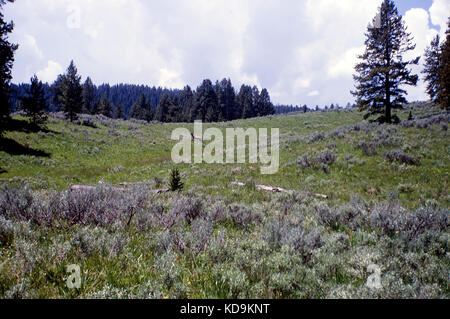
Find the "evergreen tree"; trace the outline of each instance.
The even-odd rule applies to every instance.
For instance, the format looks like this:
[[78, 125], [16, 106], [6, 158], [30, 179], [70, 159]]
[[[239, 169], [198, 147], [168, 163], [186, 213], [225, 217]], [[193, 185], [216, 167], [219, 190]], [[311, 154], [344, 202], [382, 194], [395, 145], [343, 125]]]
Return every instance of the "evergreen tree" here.
[[21, 104], [22, 108], [28, 117], [30, 117], [30, 121], [34, 124], [43, 124], [46, 120], [45, 112], [48, 107], [42, 82], [41, 83], [35, 74], [31, 79], [31, 84], [27, 93], [27, 95], [21, 98]]
[[181, 176], [179, 170], [176, 168], [175, 168], [171, 170], [169, 183], [169, 187], [170, 191], [174, 192], [177, 191], [182, 191], [184, 187], [184, 185], [182, 181], [181, 180]]
[[261, 110], [261, 116], [266, 116], [275, 114], [275, 112], [274, 105], [272, 104], [268, 90], [264, 88], [261, 92], [260, 96]]
[[[0, 135], [5, 125], [3, 124], [9, 116], [10, 112], [9, 98], [10, 94], [10, 82], [12, 78], [11, 72], [14, 61], [14, 53], [17, 49], [19, 45], [11, 44], [8, 40], [8, 34], [12, 32], [14, 28], [13, 22], [5, 22], [2, 10], [6, 0], [0, 0]], [[8, 0], [9, 2], [13, 2], [13, 0]]]
[[123, 108], [121, 104], [119, 103], [116, 108], [114, 112], [113, 118], [116, 119], [125, 119], [125, 116]]
[[253, 108], [253, 116], [257, 117], [262, 116], [262, 104], [260, 98], [260, 94], [259, 90], [257, 86], [253, 86], [252, 90]]
[[166, 122], [178, 123], [183, 121], [182, 107], [180, 103], [180, 98], [179, 100], [178, 96], [173, 96], [169, 101], [168, 115], [166, 119]]
[[160, 122], [166, 122], [169, 116], [169, 109], [171, 105], [170, 97], [169, 96], [167, 92], [164, 92], [160, 100], [156, 110], [155, 119]]
[[141, 95], [135, 104], [132, 106], [130, 114], [130, 118], [147, 121], [148, 122], [152, 121], [154, 117], [153, 110], [147, 99], [144, 94], [141, 94]]
[[207, 79], [203, 81], [202, 85], [197, 88], [195, 95], [194, 102], [194, 106], [191, 113], [191, 120], [201, 120], [204, 122], [209, 122], [217, 120], [215, 112], [218, 103], [217, 100], [217, 96], [211, 81]]
[[441, 48], [441, 63], [439, 73], [439, 102], [442, 108], [448, 110], [450, 109], [450, 17], [448, 23], [448, 28], [446, 34], [446, 40], [443, 44]]
[[190, 116], [191, 110], [193, 107], [194, 99], [194, 95], [190, 87], [191, 86], [186, 86], [183, 90], [180, 95], [179, 102], [180, 100], [180, 106], [182, 110], [182, 121], [186, 121], [186, 122], [190, 121]]
[[402, 108], [402, 104], [407, 103], [405, 96], [407, 92], [402, 88], [406, 85], [416, 86], [418, 81], [418, 76], [413, 74], [408, 65], [417, 65], [419, 61], [419, 57], [410, 61], [403, 61], [403, 55], [408, 52], [415, 49], [415, 45], [412, 44], [412, 39], [393, 1], [391, 0], [384, 0], [379, 10], [379, 13], [373, 21], [373, 26], [369, 26], [366, 35], [367, 38], [365, 42], [366, 48], [365, 53], [359, 57], [362, 61], [355, 68], [357, 74], [353, 76], [357, 84], [356, 85], [356, 91], [351, 93], [357, 97], [357, 102], [360, 109], [369, 111], [365, 116], [366, 119], [372, 115], [379, 114], [385, 114], [377, 119], [380, 122], [391, 123], [393, 119], [392, 114], [392, 109]]
[[66, 74], [62, 76], [61, 80], [61, 84], [59, 100], [62, 108], [67, 118], [72, 122], [78, 118], [78, 114], [81, 112], [83, 104], [82, 90], [81, 80], [81, 76], [78, 76], [76, 68], [73, 61], [71, 61]]
[[82, 112], [86, 114], [95, 114], [93, 113], [94, 109], [94, 106], [96, 102], [96, 88], [89, 76], [87, 78], [83, 85], [83, 105]]
[[230, 79], [224, 79], [219, 83], [219, 87], [217, 95], [218, 99], [218, 108], [220, 113], [219, 117], [219, 121], [230, 121], [238, 118], [236, 114], [239, 112], [236, 109], [236, 94]]
[[62, 89], [63, 85], [64, 75], [60, 74], [52, 85], [51, 87], [52, 97], [51, 102], [53, 106], [53, 111], [60, 111], [62, 107], [61, 106], [60, 97], [62, 94]]
[[99, 106], [99, 114], [101, 114], [107, 117], [112, 117], [112, 112], [113, 112], [111, 103], [109, 101], [106, 95], [107, 94], [105, 94], [100, 101]]
[[424, 80], [427, 84], [426, 91], [432, 101], [436, 101], [438, 96], [439, 88], [439, 73], [441, 56], [440, 49], [439, 45], [440, 41], [439, 35], [437, 35], [432, 41], [430, 46], [426, 48], [425, 55], [425, 64], [423, 72], [424, 76]]
[[251, 87], [246, 85], [242, 85], [239, 93], [237, 96], [237, 102], [239, 106], [242, 111], [242, 119], [246, 119], [254, 117], [253, 96], [253, 92]]

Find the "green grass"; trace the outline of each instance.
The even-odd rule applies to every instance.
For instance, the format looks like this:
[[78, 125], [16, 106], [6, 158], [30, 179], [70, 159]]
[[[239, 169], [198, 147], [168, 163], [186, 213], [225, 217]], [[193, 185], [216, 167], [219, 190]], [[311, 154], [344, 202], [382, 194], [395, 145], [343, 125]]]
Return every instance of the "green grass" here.
[[[219, 165], [197, 164], [178, 165], [185, 187], [185, 192], [150, 195], [130, 225], [126, 225], [127, 216], [121, 216], [117, 222], [104, 225], [70, 225], [63, 219], [51, 225], [41, 225], [32, 220], [6, 219], [8, 211], [0, 211], [0, 298], [265, 298], [448, 298], [449, 240], [448, 224], [449, 182], [449, 133], [440, 125], [422, 129], [383, 125], [367, 130], [346, 132], [341, 138], [331, 136], [313, 143], [308, 142], [312, 134], [331, 131], [362, 122], [360, 113], [343, 111], [287, 115], [215, 124], [205, 124], [204, 127], [280, 128], [280, 171], [273, 175], [260, 175], [259, 165], [241, 164]], [[28, 130], [24, 118], [16, 116], [23, 129], [5, 132], [4, 137], [13, 148], [4, 146], [0, 152], [0, 185], [22, 188], [27, 184], [31, 187], [35, 205], [44, 211], [56, 193], [60, 202], [67, 200], [66, 189], [75, 184], [97, 185], [101, 182], [114, 185], [124, 182], [147, 182], [154, 187], [155, 177], [167, 184], [172, 164], [170, 154], [175, 142], [170, 140], [172, 130], [181, 126], [193, 130], [193, 124], [146, 124], [109, 120], [97, 120], [95, 129], [69, 123], [57, 117], [51, 117], [44, 131]], [[160, 206], [166, 217], [178, 206], [180, 211], [194, 205], [185, 198], [200, 200], [206, 217], [200, 218], [199, 224], [192, 225], [184, 220], [170, 227], [146, 222], [146, 218], [153, 218]], [[413, 219], [416, 209], [425, 206], [437, 216], [440, 208], [446, 218], [440, 231], [432, 227], [415, 233], [414, 227], [422, 225]], [[325, 150], [338, 156], [327, 175], [320, 167], [302, 169], [296, 160], [305, 153], [313, 157]], [[369, 219], [360, 222], [357, 216], [369, 216], [378, 211], [385, 212], [394, 223], [409, 215], [412, 227], [394, 231]], [[365, 156], [357, 144], [377, 140], [378, 131], [388, 133], [395, 141], [392, 146], [378, 146], [376, 155]], [[274, 194], [254, 189], [253, 183], [282, 187], [289, 190], [327, 194], [328, 200], [318, 200], [299, 194]], [[382, 267], [383, 290], [373, 291], [365, 287], [370, 263]], [[82, 270], [82, 288], [71, 290], [66, 287], [66, 265], [79, 264]], [[383, 153], [395, 149], [420, 158], [419, 166], [387, 161]], [[411, 105], [397, 115], [406, 120], [410, 111], [417, 117], [440, 112], [435, 106], [421, 103]], [[236, 206], [242, 220], [216, 217], [219, 213], [232, 211]], [[282, 235], [291, 234], [296, 240], [283, 245], [272, 235], [277, 231]], [[231, 186], [232, 181], [249, 182], [246, 187]], [[19, 203], [27, 199], [25, 191], [15, 198]], [[243, 212], [249, 212], [251, 221], [246, 224]], [[194, 247], [206, 243], [202, 250]], [[27, 208], [33, 213], [37, 207]]]
[[[364, 155], [361, 150], [355, 149], [355, 145], [362, 141], [372, 139], [364, 132], [355, 132], [340, 139], [332, 137], [310, 145], [301, 139], [315, 132], [327, 132], [342, 126], [351, 125], [361, 122], [361, 114], [357, 112], [331, 112], [281, 116], [218, 124], [219, 128], [233, 127], [280, 128], [281, 139], [280, 172], [274, 175], [260, 175], [259, 165], [212, 165], [204, 164], [180, 165], [186, 187], [202, 188], [210, 195], [224, 195], [231, 199], [252, 202], [257, 198], [264, 198], [258, 191], [237, 193], [228, 186], [233, 180], [246, 181], [251, 180], [258, 184], [276, 186], [294, 190], [328, 194], [332, 203], [344, 203], [357, 194], [377, 201], [386, 199], [393, 195], [397, 196], [406, 207], [418, 207], [425, 199], [433, 199], [448, 207], [449, 154], [448, 135], [439, 125], [429, 129], [410, 129], [398, 128], [398, 134], [402, 135], [402, 143], [397, 147], [383, 147], [378, 149], [378, 155], [369, 157]], [[159, 124], [143, 125], [124, 122], [113, 122], [114, 128], [101, 125], [96, 129], [72, 125], [62, 120], [52, 118], [47, 126], [51, 132], [40, 138], [37, 133], [7, 132], [4, 136], [30, 148], [47, 152], [51, 157], [17, 156], [0, 151], [0, 167], [8, 172], [0, 174], [0, 183], [17, 184], [29, 183], [34, 189], [66, 189], [74, 184], [96, 185], [101, 181], [110, 183], [150, 181], [155, 177], [167, 181], [171, 166], [171, 150], [175, 142], [169, 140], [172, 130], [180, 126], [176, 124]], [[330, 174], [326, 174], [320, 169], [302, 169], [296, 162], [297, 158], [306, 153], [314, 154], [326, 150], [329, 143], [335, 143], [337, 148], [330, 151], [338, 155], [337, 163], [331, 166]], [[421, 166], [412, 166], [388, 163], [382, 153], [393, 148], [404, 148], [406, 153], [421, 156]], [[345, 155], [354, 155], [354, 163], [347, 163]], [[407, 118], [409, 110], [399, 113], [401, 118]], [[399, 190], [399, 185], [407, 185], [406, 192]], [[182, 125], [193, 130], [193, 125]], [[438, 111], [428, 108], [429, 112]], [[422, 111], [418, 107], [415, 113]], [[128, 130], [131, 125], [135, 130]], [[205, 129], [213, 125], [207, 124]]]

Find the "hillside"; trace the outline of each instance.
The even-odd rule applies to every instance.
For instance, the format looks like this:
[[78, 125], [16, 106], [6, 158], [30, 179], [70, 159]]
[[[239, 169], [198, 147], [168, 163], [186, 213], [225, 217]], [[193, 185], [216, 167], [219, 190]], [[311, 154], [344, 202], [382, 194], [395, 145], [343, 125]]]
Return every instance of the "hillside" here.
[[[21, 116], [14, 116], [16, 130], [5, 132], [0, 149], [0, 297], [74, 297], [265, 298], [448, 297], [449, 203], [449, 114], [428, 103], [415, 103], [398, 114], [403, 121], [400, 125], [381, 125], [362, 122], [360, 112], [347, 110], [284, 115], [206, 125], [224, 130], [229, 127], [280, 128], [280, 171], [273, 175], [261, 175], [257, 164], [178, 164], [185, 187], [184, 193], [149, 194], [148, 190], [166, 186], [172, 168], [171, 151], [175, 142], [170, 140], [171, 132], [181, 126], [193, 129], [193, 124], [167, 124], [114, 120], [100, 116], [81, 116], [81, 125], [68, 124], [58, 113], [50, 116], [46, 129], [33, 128]], [[83, 282], [80, 289], [70, 290], [65, 286], [66, 266], [72, 264], [81, 265]], [[381, 289], [372, 289], [365, 286], [372, 265], [379, 267], [381, 274]], [[69, 187], [76, 184], [100, 186], [96, 192], [68, 192]], [[256, 184], [275, 186], [293, 191], [288, 193], [274, 193], [257, 190]], [[119, 186], [122, 182], [137, 183], [127, 193], [110, 190], [108, 185]], [[326, 194], [328, 199], [314, 199], [308, 193]], [[232, 182], [245, 182], [245, 187], [232, 186]], [[406, 121], [411, 111], [416, 120]]]

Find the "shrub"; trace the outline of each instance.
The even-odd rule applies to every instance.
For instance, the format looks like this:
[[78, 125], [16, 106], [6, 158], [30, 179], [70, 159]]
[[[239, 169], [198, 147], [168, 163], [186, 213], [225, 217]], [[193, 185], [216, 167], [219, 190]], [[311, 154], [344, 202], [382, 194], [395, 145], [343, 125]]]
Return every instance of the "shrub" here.
[[325, 164], [330, 165], [334, 164], [337, 159], [337, 156], [328, 151], [321, 153], [317, 156], [317, 162]]
[[397, 162], [412, 165], [419, 165], [421, 160], [417, 157], [412, 156], [407, 154], [400, 150], [392, 150], [394, 151], [387, 152], [384, 154], [385, 156], [390, 162], [397, 161]]
[[301, 166], [304, 169], [309, 168], [314, 166], [314, 161], [308, 156], [310, 155], [305, 154], [297, 159], [297, 164]]
[[256, 224], [261, 223], [263, 218], [261, 214], [257, 213], [253, 213], [250, 209], [242, 206], [233, 205], [228, 207], [227, 219], [231, 220], [235, 225], [246, 229], [250, 226]]
[[358, 145], [358, 148], [361, 148], [364, 155], [365, 154], [367, 156], [372, 156], [377, 155], [377, 151], [376, 144], [372, 142], [371, 143], [363, 142]]

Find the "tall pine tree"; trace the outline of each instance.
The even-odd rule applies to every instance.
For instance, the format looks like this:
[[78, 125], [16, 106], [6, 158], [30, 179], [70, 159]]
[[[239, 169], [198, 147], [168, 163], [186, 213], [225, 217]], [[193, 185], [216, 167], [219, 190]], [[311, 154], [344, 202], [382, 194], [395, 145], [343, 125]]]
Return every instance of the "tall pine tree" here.
[[48, 107], [42, 81], [41, 83], [35, 74], [31, 79], [31, 84], [26, 95], [21, 98], [21, 106], [23, 110], [30, 119], [33, 124], [43, 124], [46, 120], [45, 112]]
[[450, 17], [448, 23], [448, 28], [446, 34], [446, 40], [443, 44], [441, 48], [441, 63], [439, 73], [439, 102], [442, 108], [448, 110], [450, 109]]
[[360, 111], [367, 110], [366, 119], [374, 114], [384, 114], [376, 120], [380, 122], [393, 123], [392, 110], [401, 108], [404, 103], [408, 103], [405, 97], [406, 93], [403, 87], [406, 85], [416, 86], [418, 81], [418, 76], [413, 74], [408, 66], [418, 64], [420, 57], [409, 61], [403, 61], [403, 55], [408, 52], [415, 49], [411, 36], [407, 31], [405, 24], [394, 3], [392, 0], [384, 0], [379, 10], [378, 16], [374, 18], [373, 25], [368, 27], [365, 44], [366, 48], [364, 54], [358, 57], [362, 60], [355, 68], [356, 72], [354, 76], [356, 83], [356, 91], [351, 93], [357, 97], [357, 101]]
[[260, 97], [260, 108], [261, 112], [260, 116], [266, 116], [275, 114], [275, 112], [274, 105], [272, 104], [268, 90], [264, 88], [261, 92]]
[[427, 84], [426, 91], [432, 101], [436, 101], [438, 96], [439, 88], [439, 72], [441, 60], [440, 45], [440, 40], [439, 35], [437, 35], [432, 41], [430, 46], [426, 48], [425, 55], [425, 63], [423, 72], [424, 76], [424, 80]]
[[111, 119], [113, 111], [112, 106], [105, 93], [99, 103], [99, 113], [107, 117], [110, 117]]
[[169, 109], [171, 105], [170, 97], [169, 96], [167, 92], [164, 92], [159, 102], [157, 107], [155, 116], [155, 120], [161, 122], [167, 122], [167, 120], [169, 116]]
[[59, 100], [61, 104], [62, 109], [68, 119], [72, 122], [78, 118], [78, 114], [81, 112], [83, 104], [81, 77], [77, 73], [77, 69], [73, 61], [71, 61], [66, 74], [62, 76]]
[[194, 95], [190, 86], [186, 86], [180, 94], [180, 96], [179, 100], [182, 111], [182, 121], [190, 122], [190, 117], [191, 109], [193, 108], [194, 100]]
[[194, 100], [194, 105], [191, 114], [191, 120], [201, 120], [204, 122], [209, 122], [214, 121], [217, 114], [215, 114], [218, 102], [217, 101], [217, 96], [212, 83], [209, 79], [205, 79], [201, 85], [197, 88]]
[[218, 95], [218, 99], [220, 114], [220, 120], [230, 121], [238, 117], [234, 114], [237, 113], [236, 108], [236, 94], [230, 79], [223, 79], [219, 85]]
[[139, 98], [136, 102], [132, 107], [130, 113], [130, 118], [147, 121], [148, 122], [152, 121], [154, 117], [153, 110], [146, 97], [144, 94], [141, 94]]
[[125, 115], [122, 104], [119, 103], [114, 111], [113, 118], [116, 119], [125, 119]]
[[[14, 61], [14, 53], [17, 49], [19, 45], [11, 44], [8, 40], [8, 35], [13, 31], [14, 27], [13, 22], [8, 22], [4, 21], [3, 6], [6, 2], [5, 0], [0, 0], [0, 135], [5, 126], [4, 123], [9, 116], [10, 112], [9, 98], [10, 88], [10, 82], [12, 78], [11, 71]], [[13, 0], [8, 0], [8, 2], [13, 2]]]
[[95, 102], [96, 102], [96, 97], [97, 91], [95, 86], [89, 76], [87, 78], [83, 85], [83, 105], [82, 112], [86, 114], [93, 114]]
[[242, 113], [241, 112], [242, 119], [247, 119], [251, 118], [255, 116], [254, 112], [253, 99], [253, 92], [251, 87], [247, 85], [242, 85], [239, 93], [237, 96], [237, 104], [238, 104], [240, 108]]

